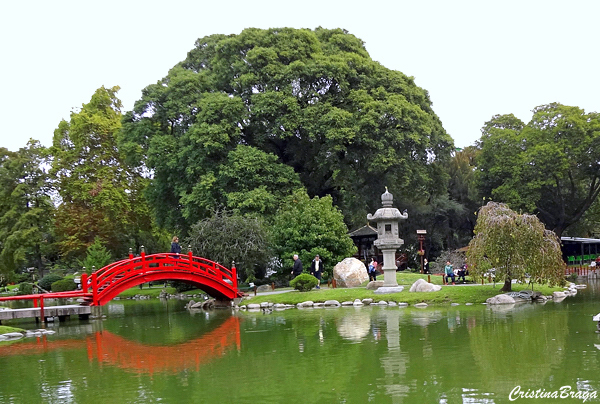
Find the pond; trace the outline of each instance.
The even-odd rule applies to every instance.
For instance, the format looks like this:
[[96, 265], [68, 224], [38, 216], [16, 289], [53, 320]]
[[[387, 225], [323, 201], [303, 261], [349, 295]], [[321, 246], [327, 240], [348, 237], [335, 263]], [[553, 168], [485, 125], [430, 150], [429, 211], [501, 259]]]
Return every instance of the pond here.
[[[581, 402], [600, 393], [600, 336], [591, 317], [600, 311], [600, 285], [592, 283], [588, 288], [560, 303], [524, 304], [511, 307], [489, 307], [481, 304], [424, 308], [372, 307], [325, 309], [295, 309], [266, 313], [235, 312], [228, 310], [188, 312], [181, 301], [114, 301], [103, 308], [106, 318], [86, 321], [76, 319], [48, 325], [56, 334], [0, 344], [0, 403], [205, 403], [438, 403]], [[8, 325], [36, 329], [35, 322], [21, 322]], [[560, 398], [540, 398], [544, 394]]]

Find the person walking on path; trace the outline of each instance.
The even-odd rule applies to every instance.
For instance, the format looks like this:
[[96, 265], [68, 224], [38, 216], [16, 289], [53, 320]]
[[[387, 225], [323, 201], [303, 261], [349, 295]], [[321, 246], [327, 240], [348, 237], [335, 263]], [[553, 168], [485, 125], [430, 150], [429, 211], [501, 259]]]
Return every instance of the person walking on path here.
[[446, 281], [447, 285], [449, 276], [452, 280], [452, 285], [455, 285], [455, 276], [454, 272], [453, 267], [450, 261], [447, 261], [445, 268], [444, 268], [446, 277]]
[[294, 262], [293, 268], [291, 273], [292, 275], [292, 279], [301, 274], [303, 270], [302, 262], [297, 254], [296, 254], [293, 256]]
[[312, 275], [317, 278], [318, 282], [317, 287], [315, 288], [320, 289], [320, 284], [323, 270], [322, 261], [320, 260], [320, 256], [317, 254], [311, 264], [311, 275]]

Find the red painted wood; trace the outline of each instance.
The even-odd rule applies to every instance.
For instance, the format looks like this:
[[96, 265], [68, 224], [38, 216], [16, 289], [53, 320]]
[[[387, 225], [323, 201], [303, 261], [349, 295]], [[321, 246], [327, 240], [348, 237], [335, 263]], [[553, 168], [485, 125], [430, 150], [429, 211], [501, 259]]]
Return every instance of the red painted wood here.
[[143, 251], [139, 257], [133, 257], [110, 264], [100, 269], [88, 276], [82, 275], [82, 289], [74, 291], [20, 296], [0, 297], [0, 301], [7, 300], [34, 300], [48, 298], [59, 298], [82, 297], [88, 300], [91, 305], [103, 305], [122, 292], [143, 283], [165, 280], [177, 280], [192, 283], [216, 299], [229, 300], [242, 296], [237, 287], [237, 272], [235, 267], [229, 269], [217, 263], [201, 257], [194, 257], [191, 252], [186, 255], [180, 254], [163, 253], [146, 255]]

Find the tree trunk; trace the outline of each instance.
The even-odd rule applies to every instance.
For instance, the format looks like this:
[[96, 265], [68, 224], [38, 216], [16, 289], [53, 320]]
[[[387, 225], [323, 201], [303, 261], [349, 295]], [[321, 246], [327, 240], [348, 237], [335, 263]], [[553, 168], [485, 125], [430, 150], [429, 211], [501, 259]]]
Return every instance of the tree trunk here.
[[499, 290], [502, 292], [511, 292], [512, 290], [512, 282], [510, 277], [508, 277], [505, 279], [504, 286]]
[[44, 266], [42, 258], [42, 256], [39, 245], [35, 245], [35, 260], [37, 267], [38, 276], [38, 280], [42, 279], [44, 275]]

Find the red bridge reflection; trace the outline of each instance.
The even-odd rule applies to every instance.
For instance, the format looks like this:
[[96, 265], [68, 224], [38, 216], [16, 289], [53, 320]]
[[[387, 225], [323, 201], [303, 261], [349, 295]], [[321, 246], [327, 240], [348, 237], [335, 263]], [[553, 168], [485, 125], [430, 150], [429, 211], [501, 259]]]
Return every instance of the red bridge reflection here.
[[233, 348], [241, 350], [239, 318], [231, 316], [220, 327], [196, 339], [182, 344], [171, 346], [158, 346], [142, 344], [129, 340], [107, 331], [99, 331], [83, 340], [50, 340], [44, 335], [30, 342], [20, 342], [6, 346], [0, 347], [0, 356], [39, 354], [58, 349], [76, 349], [87, 348], [89, 362], [97, 361], [100, 365], [107, 364], [138, 373], [170, 372], [175, 373], [184, 370], [199, 370], [202, 365], [224, 355]]

